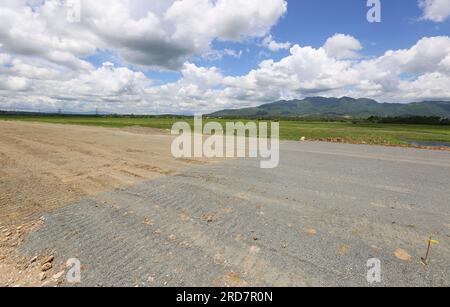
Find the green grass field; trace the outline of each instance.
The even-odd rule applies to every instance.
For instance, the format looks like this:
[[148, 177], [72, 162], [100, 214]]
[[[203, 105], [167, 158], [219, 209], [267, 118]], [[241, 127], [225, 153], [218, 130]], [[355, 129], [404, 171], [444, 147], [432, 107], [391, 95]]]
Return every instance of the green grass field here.
[[[450, 143], [450, 126], [416, 125], [370, 124], [356, 124], [349, 122], [329, 122], [295, 121], [280, 121], [280, 137], [284, 140], [294, 140], [298, 141], [300, 138], [305, 137], [310, 140], [324, 140], [339, 141], [351, 143], [383, 144], [390, 145], [408, 145], [408, 141], [416, 141], [439, 142]], [[166, 118], [142, 118], [120, 117], [75, 117], [53, 116], [17, 116], [1, 115], [0, 120], [6, 120], [38, 122], [61, 124], [86, 125], [117, 128], [133, 126], [138, 126], [165, 129], [170, 129], [175, 122], [186, 119]], [[194, 119], [188, 119], [186, 120], [192, 124]], [[224, 122], [224, 120], [219, 120], [219, 122]]]

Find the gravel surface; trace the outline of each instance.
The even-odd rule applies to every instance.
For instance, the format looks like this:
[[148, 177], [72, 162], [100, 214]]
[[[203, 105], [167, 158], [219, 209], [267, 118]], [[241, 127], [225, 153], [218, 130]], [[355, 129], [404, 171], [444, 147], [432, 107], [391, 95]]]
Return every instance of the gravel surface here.
[[[28, 236], [21, 248], [22, 255], [29, 257], [51, 253], [55, 255], [55, 268], [62, 267], [69, 258], [78, 258], [82, 265], [82, 286], [369, 286], [366, 279], [368, 258], [379, 258], [382, 265], [382, 282], [378, 286], [450, 286], [450, 152], [310, 142], [298, 143], [282, 143], [281, 166], [272, 170], [259, 169], [259, 161], [243, 159], [192, 167], [180, 173], [137, 184], [130, 187], [102, 193], [46, 214], [44, 225]], [[431, 263], [427, 266], [421, 264], [430, 235], [440, 243], [431, 250]]]

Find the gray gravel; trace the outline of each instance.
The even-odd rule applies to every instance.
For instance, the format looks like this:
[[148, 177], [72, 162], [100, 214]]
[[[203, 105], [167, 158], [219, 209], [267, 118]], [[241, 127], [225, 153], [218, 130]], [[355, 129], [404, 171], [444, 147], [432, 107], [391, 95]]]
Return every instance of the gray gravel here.
[[[281, 165], [275, 170], [261, 170], [258, 161], [242, 159], [194, 167], [179, 174], [140, 184], [127, 189], [113, 191], [65, 207], [45, 216], [45, 225], [28, 237], [21, 251], [27, 257], [52, 251], [56, 254], [55, 264], [62, 266], [68, 258], [80, 258], [83, 268], [81, 286], [311, 286], [368, 286], [366, 262], [370, 258], [379, 258], [382, 264], [382, 286], [450, 286], [450, 152], [323, 143], [287, 143], [282, 144]], [[430, 266], [422, 265], [420, 259], [426, 253], [427, 239], [431, 235], [441, 243], [433, 247]], [[400, 248], [412, 256], [409, 261], [398, 259], [395, 254]]]

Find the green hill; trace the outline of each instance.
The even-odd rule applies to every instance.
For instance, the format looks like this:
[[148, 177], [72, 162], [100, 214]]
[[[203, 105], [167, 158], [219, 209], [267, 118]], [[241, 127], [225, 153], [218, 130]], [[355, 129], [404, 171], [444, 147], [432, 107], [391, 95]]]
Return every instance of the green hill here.
[[364, 118], [372, 116], [386, 117], [409, 116], [433, 116], [446, 117], [450, 118], [450, 101], [427, 101], [423, 102], [406, 104], [392, 103], [380, 103], [374, 100], [362, 98], [356, 99], [348, 97], [336, 98], [311, 97], [301, 100], [279, 101], [254, 108], [248, 108], [233, 110], [223, 110], [209, 115], [212, 117], [280, 117], [341, 117]]

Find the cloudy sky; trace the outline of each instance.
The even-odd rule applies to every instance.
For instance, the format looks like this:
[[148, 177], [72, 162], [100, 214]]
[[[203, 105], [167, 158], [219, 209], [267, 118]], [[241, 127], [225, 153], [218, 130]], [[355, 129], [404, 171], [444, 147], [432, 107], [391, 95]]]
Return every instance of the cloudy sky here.
[[450, 0], [382, 0], [382, 23], [368, 23], [367, 18], [367, 0], [98, 0], [0, 0], [0, 109], [82, 112], [94, 111], [124, 113], [178, 113], [209, 112], [227, 108], [254, 106], [273, 101], [311, 96], [341, 96], [366, 97], [389, 102], [408, 102], [432, 99], [450, 99]]

